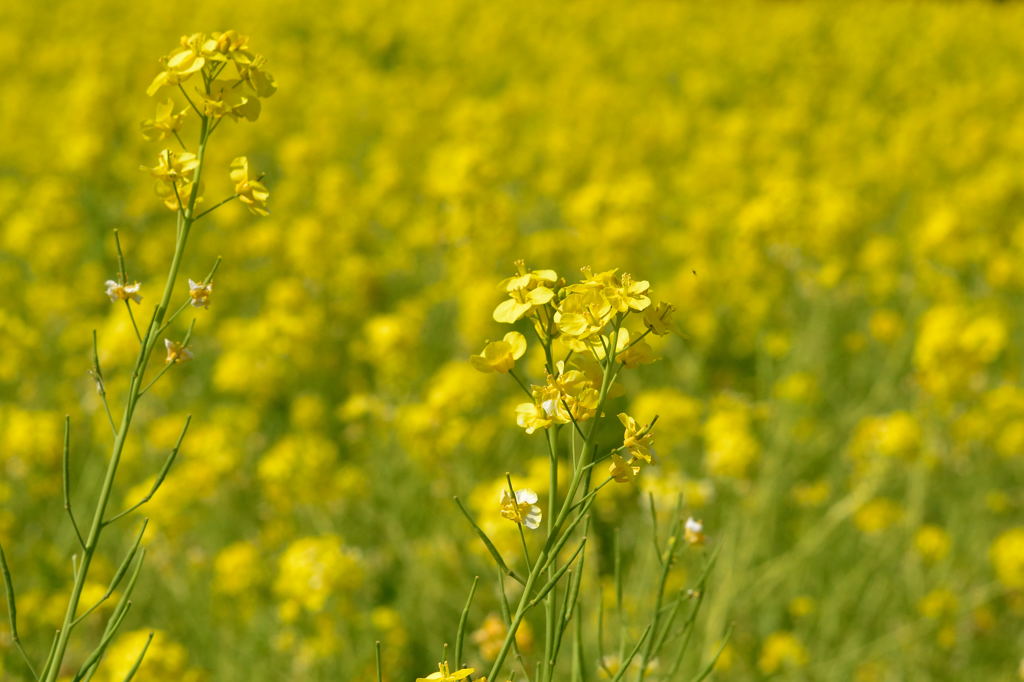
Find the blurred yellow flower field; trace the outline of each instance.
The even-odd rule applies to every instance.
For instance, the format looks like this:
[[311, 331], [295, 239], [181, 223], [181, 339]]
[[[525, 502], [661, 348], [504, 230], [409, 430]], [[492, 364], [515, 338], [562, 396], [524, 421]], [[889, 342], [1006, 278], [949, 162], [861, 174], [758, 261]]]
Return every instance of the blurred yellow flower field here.
[[[184, 319], [157, 348], [161, 377], [139, 406], [117, 475], [113, 513], [146, 496], [192, 415], [172, 470], [141, 513], [150, 519], [132, 608], [93, 680], [124, 681], [153, 633], [136, 680], [375, 680], [378, 640], [384, 680], [481, 679], [504, 654], [534, 660], [551, 647], [541, 606], [512, 634], [493, 559], [466, 515], [505, 557], [549, 549], [540, 533], [559, 516], [548, 501], [569, 495], [589, 444], [610, 451], [593, 469], [604, 485], [587, 520], [587, 561], [580, 576], [578, 679], [691, 680], [710, 670], [712, 680], [1014, 680], [1024, 653], [1024, 8], [1012, 3], [526, 2], [123, 2], [8, 3], [0, 8], [1, 124], [5, 132], [0, 171], [0, 541], [17, 588], [20, 642], [41, 661], [65, 617], [78, 541], [61, 501], [64, 416], [70, 417], [74, 449], [69, 476], [75, 506], [96, 498], [110, 452], [111, 424], [92, 373], [94, 329], [105, 390], [120, 415], [139, 346], [132, 318], [152, 315], [175, 242], [174, 215], [195, 188], [200, 213], [236, 196], [196, 224], [178, 283]], [[643, 633], [657, 586], [701, 606], [683, 663], [628, 651]], [[208, 72], [189, 49], [161, 64], [182, 36], [233, 30], [251, 38], [265, 62], [227, 33], [212, 52], [236, 61], [240, 86], [213, 78], [194, 113], [176, 94], [177, 80]], [[99, 600], [135, 539], [135, 518], [105, 538], [82, 589], [83, 604]], [[191, 182], [200, 159], [175, 144], [199, 114], [219, 121], [202, 183]], [[104, 602], [70, 642], [62, 682], [73, 675], [115, 608]], [[6, 620], [0, 620], [0, 680], [31, 680]], [[679, 528], [678, 571], [661, 572], [671, 528]], [[454, 635], [476, 575], [461, 661]], [[555, 431], [573, 445], [550, 467]], [[563, 667], [536, 680], [570, 680], [569, 658]], [[129, 264], [126, 278], [118, 263], [114, 228]], [[566, 348], [538, 343], [542, 325]], [[523, 587], [505, 579], [513, 610]], [[601, 380], [620, 362], [619, 383]]]

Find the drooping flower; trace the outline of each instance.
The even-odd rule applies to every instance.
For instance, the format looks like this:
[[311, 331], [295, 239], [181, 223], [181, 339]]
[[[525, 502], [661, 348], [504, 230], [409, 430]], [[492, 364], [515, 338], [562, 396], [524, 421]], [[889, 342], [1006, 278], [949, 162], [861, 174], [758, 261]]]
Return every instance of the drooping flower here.
[[174, 114], [174, 103], [172, 99], [168, 99], [158, 104], [154, 118], [144, 121], [141, 125], [143, 136], [149, 141], [160, 141], [172, 135], [181, 128], [188, 110], [184, 109]]
[[132, 300], [139, 304], [143, 298], [139, 293], [141, 286], [139, 282], [121, 284], [113, 280], [108, 280], [105, 282], [106, 290], [106, 294], [112, 302]]
[[257, 179], [252, 181], [249, 177], [248, 158], [243, 156], [235, 158], [231, 163], [230, 178], [235, 184], [235, 192], [241, 202], [246, 204], [252, 214], [263, 216], [270, 215], [266, 205], [269, 198], [269, 190]]
[[541, 508], [535, 504], [538, 498], [537, 493], [530, 489], [522, 489], [515, 492], [514, 500], [508, 490], [503, 490], [501, 496], [501, 515], [505, 518], [533, 530], [539, 528], [542, 518]]
[[213, 282], [207, 283], [196, 282], [188, 278], [190, 304], [195, 307], [209, 308], [210, 300], [209, 301], [212, 291]]
[[624, 426], [623, 446], [628, 450], [633, 457], [640, 459], [649, 464], [653, 462], [653, 437], [649, 427], [641, 427], [634, 418], [623, 412], [617, 415], [619, 420]]
[[613, 463], [608, 466], [609, 474], [616, 482], [623, 483], [630, 482], [640, 473], [640, 467], [634, 463], [633, 459], [628, 460], [617, 454], [612, 454], [611, 458]]
[[[472, 668], [467, 668], [461, 669], [451, 672], [447, 661], [438, 663], [438, 671], [430, 674], [426, 677], [417, 678], [416, 682], [458, 682], [465, 679], [476, 670]], [[483, 679], [477, 682], [486, 682]]]
[[489, 372], [508, 373], [514, 366], [516, 360], [524, 355], [526, 348], [526, 341], [523, 335], [514, 331], [506, 334], [502, 340], [493, 342], [487, 343], [481, 353], [470, 357], [470, 362], [474, 368], [482, 372]]
[[165, 346], [167, 351], [166, 364], [181, 363], [193, 358], [193, 353], [182, 344], [165, 338]]

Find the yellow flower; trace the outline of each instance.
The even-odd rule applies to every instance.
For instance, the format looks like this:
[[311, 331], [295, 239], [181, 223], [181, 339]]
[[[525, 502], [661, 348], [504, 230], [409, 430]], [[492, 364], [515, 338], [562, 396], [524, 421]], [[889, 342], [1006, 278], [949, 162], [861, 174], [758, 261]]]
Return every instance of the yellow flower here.
[[257, 96], [247, 87], [240, 87], [241, 82], [237, 80], [217, 79], [211, 82], [209, 95], [203, 95], [201, 105], [205, 114], [214, 118], [229, 116], [237, 120], [244, 118], [250, 121], [257, 120], [261, 111], [261, 105]]
[[[431, 674], [424, 678], [417, 678], [416, 682], [428, 682], [432, 681], [439, 682], [457, 682], [466, 678], [474, 672], [474, 669], [470, 668], [461, 669], [451, 673], [447, 661], [446, 661], [438, 664], [439, 670]], [[483, 678], [477, 682], [486, 682]]]
[[551, 425], [552, 419], [542, 407], [535, 403], [521, 403], [515, 407], [518, 426], [525, 429], [526, 434], [533, 434], [536, 430], [546, 428]]
[[169, 99], [157, 105], [155, 117], [146, 121], [141, 124], [143, 136], [150, 141], [160, 141], [170, 136], [180, 129], [188, 110], [184, 109], [178, 113], [174, 113], [174, 102]]
[[165, 69], [155, 77], [147, 89], [147, 94], [151, 96], [164, 86], [180, 84], [202, 69], [206, 62], [206, 58], [202, 54], [206, 38], [203, 34], [197, 33], [190, 36], [182, 36], [180, 40], [180, 47], [162, 60]]
[[653, 334], [661, 336], [668, 334], [671, 330], [672, 316], [675, 310], [674, 306], [665, 302], [659, 302], [658, 304], [645, 310], [643, 316], [643, 323]]
[[141, 287], [139, 282], [128, 284], [121, 284], [112, 280], [105, 281], [106, 290], [106, 294], [112, 302], [132, 300], [139, 304], [143, 297], [138, 293]]
[[632, 459], [627, 460], [617, 454], [611, 454], [612, 463], [609, 467], [609, 475], [617, 482], [622, 483], [631, 482], [639, 473], [640, 467], [634, 464]]
[[646, 295], [650, 286], [648, 281], [635, 281], [629, 273], [623, 273], [617, 281], [612, 275], [606, 286], [605, 294], [613, 308], [622, 313], [632, 310], [639, 312], [646, 310], [650, 305], [650, 298]]
[[519, 274], [504, 280], [499, 284], [499, 288], [506, 292], [511, 297], [498, 305], [493, 312], [493, 319], [498, 322], [511, 324], [528, 314], [536, 307], [543, 306], [553, 299], [554, 291], [548, 286], [557, 282], [557, 274], [552, 270], [527, 271], [524, 261], [518, 259], [515, 263]]
[[788, 668], [800, 668], [807, 665], [809, 657], [805, 647], [795, 635], [789, 632], [777, 632], [772, 634], [765, 640], [758, 662], [758, 667], [763, 674], [770, 675]]
[[212, 283], [198, 283], [188, 278], [190, 302], [193, 307], [209, 308], [210, 303], [209, 299], [212, 292]]
[[685, 523], [684, 528], [684, 539], [688, 544], [700, 546], [705, 544], [706, 538], [703, 525], [701, 521], [689, 517]]
[[194, 171], [199, 165], [198, 159], [194, 154], [186, 152], [178, 154], [166, 148], [159, 154], [157, 165], [151, 168], [143, 166], [141, 170], [148, 170], [158, 181], [156, 189], [157, 194], [162, 198], [166, 207], [172, 210], [177, 210], [180, 205], [186, 204], [192, 188]]
[[653, 437], [650, 426], [641, 428], [634, 418], [623, 412], [616, 415], [625, 428], [623, 439], [623, 446], [635, 457], [641, 459], [649, 464], [653, 462]]
[[[486, 660], [493, 661], [499, 652], [509, 629], [504, 621], [496, 613], [491, 613], [486, 618], [479, 629], [473, 632], [471, 636], [472, 641], [479, 647], [480, 655]], [[523, 621], [517, 629], [515, 637], [517, 646], [521, 652], [527, 652], [532, 648], [533, 642], [532, 632], [527, 622]]]
[[990, 557], [998, 579], [1008, 590], [1019, 590], [1024, 589], [1024, 527], [1017, 527], [1004, 532], [994, 541], [990, 550]]
[[902, 517], [902, 509], [897, 503], [890, 499], [882, 497], [871, 500], [864, 504], [854, 515], [854, 523], [865, 535], [877, 535], [897, 523]]
[[542, 519], [542, 511], [536, 504], [538, 498], [537, 493], [530, 489], [522, 489], [515, 492], [514, 501], [508, 490], [503, 490], [501, 494], [500, 509], [501, 515], [505, 518], [534, 530], [539, 527]]
[[650, 364], [654, 362], [658, 359], [654, 354], [650, 345], [645, 340], [640, 340], [630, 345], [622, 352], [617, 355], [617, 359], [624, 364], [625, 368], [633, 368], [645, 364]]
[[257, 54], [247, 64], [236, 60], [236, 65], [240, 77], [252, 90], [258, 97], [265, 98], [275, 94], [277, 87], [276, 82], [272, 75], [264, 70], [265, 59]]
[[180, 343], [165, 338], [165, 346], [167, 351], [166, 364], [180, 363], [189, 360], [193, 358], [193, 353]]
[[249, 180], [249, 170], [247, 157], [237, 157], [231, 162], [230, 179], [236, 184], [235, 193], [242, 202], [246, 204], [251, 212], [257, 215], [266, 216], [270, 213], [266, 207], [266, 203], [269, 198], [269, 190], [258, 180]]
[[933, 620], [939, 620], [947, 616], [951, 616], [956, 614], [958, 607], [958, 599], [955, 593], [948, 589], [940, 588], [931, 591], [919, 600], [918, 605], [918, 611], [923, 617]]
[[526, 352], [526, 341], [524, 335], [513, 331], [505, 335], [503, 340], [487, 343], [480, 355], [470, 356], [470, 362], [474, 368], [482, 372], [489, 372], [508, 373], [514, 366], [516, 361]]
[[545, 428], [552, 423], [566, 424], [574, 419], [578, 422], [588, 420], [594, 417], [600, 396], [593, 384], [582, 371], [573, 369], [566, 371], [564, 361], [559, 361], [556, 365], [556, 374], [548, 375], [546, 386], [532, 386], [533, 403], [522, 403], [516, 407], [517, 423], [531, 433], [540, 428]]
[[931, 525], [925, 525], [920, 528], [914, 537], [914, 547], [924, 560], [934, 562], [942, 559], [949, 553], [951, 542], [949, 534], [941, 526]]
[[253, 57], [248, 48], [249, 37], [239, 34], [232, 29], [221, 33], [215, 32], [211, 34], [211, 39], [206, 41], [203, 46], [210, 59], [217, 61], [233, 60], [237, 62], [248, 63]]

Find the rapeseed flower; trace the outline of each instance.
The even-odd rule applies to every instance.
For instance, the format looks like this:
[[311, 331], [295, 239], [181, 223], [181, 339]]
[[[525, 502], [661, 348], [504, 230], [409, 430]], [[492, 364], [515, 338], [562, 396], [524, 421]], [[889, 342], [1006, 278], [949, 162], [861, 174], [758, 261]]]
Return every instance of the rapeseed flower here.
[[194, 154], [187, 152], [177, 153], [165, 148], [159, 155], [157, 165], [151, 168], [143, 166], [141, 170], [148, 170], [157, 180], [156, 193], [163, 200], [166, 207], [171, 210], [177, 210], [185, 205], [191, 192], [194, 178], [194, 173], [199, 164], [199, 160]]
[[689, 517], [684, 524], [684, 539], [688, 544], [693, 545], [700, 546], [705, 544], [706, 540], [703, 523], [699, 520]]
[[144, 121], [141, 125], [143, 136], [150, 142], [161, 141], [177, 133], [181, 128], [189, 109], [184, 109], [176, 113], [173, 100], [169, 99], [158, 104], [154, 118]]
[[1007, 590], [1024, 590], [1024, 527], [1017, 527], [1003, 532], [992, 544], [990, 550], [990, 557], [998, 580]]
[[651, 426], [641, 427], [634, 418], [623, 412], [617, 415], [620, 422], [624, 427], [623, 447], [628, 450], [633, 457], [640, 459], [649, 464], [653, 462], [653, 436], [651, 432]]
[[628, 460], [614, 452], [611, 456], [612, 463], [608, 466], [609, 474], [615, 482], [624, 483], [633, 481], [640, 471], [640, 466], [633, 463], [635, 460], [631, 458]]
[[231, 181], [235, 183], [235, 193], [239, 200], [246, 204], [252, 214], [263, 216], [270, 215], [266, 205], [269, 198], [269, 192], [259, 179], [249, 179], [249, 171], [248, 160], [245, 156], [236, 158], [232, 161], [230, 173]]
[[507, 278], [499, 284], [499, 288], [508, 294], [509, 298], [499, 304], [495, 309], [492, 316], [495, 321], [510, 324], [519, 320], [536, 308], [549, 303], [554, 297], [554, 290], [550, 287], [557, 282], [557, 274], [552, 270], [527, 271], [523, 260], [515, 261], [518, 271], [517, 275]]
[[526, 338], [518, 332], [508, 332], [501, 341], [487, 343], [481, 353], [470, 357], [470, 361], [473, 367], [483, 372], [489, 372], [508, 373], [514, 366], [516, 360], [523, 356], [526, 350]]
[[[447, 660], [438, 664], [438, 671], [430, 674], [426, 677], [417, 678], [416, 682], [457, 682], [470, 676], [475, 670], [472, 668], [467, 668], [461, 669], [451, 672]], [[486, 682], [483, 678], [477, 682]]]
[[166, 364], [171, 364], [184, 362], [193, 358], [193, 353], [181, 343], [169, 339], [165, 339], [165, 345], [167, 353], [166, 360]]
[[112, 302], [132, 300], [138, 304], [143, 299], [139, 292], [142, 285], [138, 282], [121, 284], [113, 280], [108, 280], [105, 282], [106, 290], [106, 294]]
[[540, 507], [536, 505], [538, 498], [537, 493], [530, 489], [522, 489], [515, 492], [514, 500], [508, 490], [502, 490], [500, 504], [500, 512], [503, 517], [533, 530], [539, 528], [542, 518], [542, 513]]
[[190, 303], [193, 307], [209, 308], [213, 282], [208, 283], [196, 282], [191, 279], [188, 279]]

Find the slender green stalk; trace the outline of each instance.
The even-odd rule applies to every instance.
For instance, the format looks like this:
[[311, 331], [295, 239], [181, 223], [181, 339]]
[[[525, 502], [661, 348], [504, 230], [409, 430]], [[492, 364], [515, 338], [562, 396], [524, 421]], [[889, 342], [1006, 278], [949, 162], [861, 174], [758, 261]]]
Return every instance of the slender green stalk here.
[[[529, 609], [533, 596], [533, 590], [541, 572], [551, 569], [550, 577], [555, 572], [553, 547], [560, 538], [560, 531], [574, 506], [574, 498], [587, 473], [596, 450], [595, 439], [597, 424], [606, 402], [613, 378], [619, 368], [614, 355], [605, 353], [604, 370], [595, 415], [582, 446], [582, 454], [578, 465], [574, 470], [569, 489], [560, 506], [557, 505], [557, 498], [551, 495], [552, 507], [549, 511], [549, 533], [544, 546], [531, 567], [518, 605], [510, 623], [508, 632], [487, 676], [488, 679], [497, 679], [522, 620]], [[542, 671], [553, 671], [553, 662], [546, 657], [554, 651], [554, 607], [552, 607], [549, 630], [552, 636], [549, 649], [547, 631], [545, 637], [545, 659]], [[614, 348], [617, 341], [621, 318], [617, 318], [611, 336], [611, 347]], [[545, 348], [546, 360], [551, 364], [550, 345], [538, 334]], [[557, 490], [557, 472], [552, 475], [552, 492]], [[560, 509], [556, 518], [550, 518], [556, 506]], [[557, 460], [553, 459], [553, 468], [557, 468]], [[554, 605], [554, 595], [550, 596]]]
[[461, 614], [456, 637], [454, 653], [456, 667], [461, 667], [463, 664], [462, 656], [465, 632], [468, 619], [468, 615], [479, 580], [479, 576], [475, 576], [464, 608]]
[[[142, 392], [145, 369], [158, 341], [157, 332], [163, 323], [176, 283], [191, 227], [204, 165], [205, 154], [209, 135], [209, 119], [202, 114], [196, 167], [188, 203], [178, 215], [179, 230], [172, 259], [160, 301], [154, 311], [141, 343], [130, 381], [127, 400], [95, 508], [90, 529], [85, 541], [80, 568], [75, 578], [62, 626], [44, 682], [55, 682], [65, 656], [82, 594], [102, 532], [107, 524], [105, 516], [113, 490], [114, 483], [137, 404]], [[97, 660], [102, 651], [98, 649]]]

